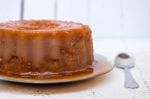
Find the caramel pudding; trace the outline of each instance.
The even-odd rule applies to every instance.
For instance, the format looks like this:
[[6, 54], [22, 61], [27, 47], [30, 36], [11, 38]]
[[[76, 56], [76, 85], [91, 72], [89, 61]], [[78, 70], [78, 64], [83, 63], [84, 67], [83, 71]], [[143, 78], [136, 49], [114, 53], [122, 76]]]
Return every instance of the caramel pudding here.
[[90, 28], [86, 25], [85, 25], [78, 23], [62, 21], [48, 20], [24, 20], [20, 21], [11, 21], [3, 23], [0, 23], [0, 72], [4, 74], [11, 75], [20, 75], [22, 76], [37, 75], [39, 76], [41, 74], [46, 75], [50, 73], [51, 74], [63, 73], [68, 72], [74, 72], [88, 70], [86, 69], [93, 65], [92, 64], [94, 60], [93, 53], [93, 49], [91, 32]]

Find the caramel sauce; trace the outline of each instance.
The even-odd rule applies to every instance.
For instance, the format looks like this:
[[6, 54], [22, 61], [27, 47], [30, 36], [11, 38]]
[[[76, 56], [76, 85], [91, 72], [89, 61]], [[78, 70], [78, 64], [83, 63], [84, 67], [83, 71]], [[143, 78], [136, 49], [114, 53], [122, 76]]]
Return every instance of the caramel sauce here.
[[23, 78], [37, 80], [42, 79], [40, 80], [44, 79], [42, 80], [50, 79], [48, 80], [53, 79], [62, 79], [67, 77], [71, 77], [75, 76], [73, 77], [78, 76], [87, 75], [93, 73], [93, 68], [91, 65], [90, 67], [83, 69], [75, 71], [69, 71], [56, 73], [48, 72], [39, 73], [37, 72], [29, 72], [25, 73], [17, 72], [10, 71], [0, 70], [0, 75], [3, 76], [11, 77], [16, 78]]
[[18, 72], [8, 71], [0, 70], [0, 76], [15, 78], [17, 78], [21, 80], [21, 79], [25, 80], [23, 79], [32, 80], [54, 80], [69, 79], [81, 77], [93, 74], [95, 72], [103, 70], [102, 71], [106, 68], [103, 68], [106, 66], [101, 67], [101, 65], [105, 65], [100, 61], [102, 60], [95, 60], [93, 63], [93, 64], [86, 68], [75, 71], [61, 72], [57, 73], [47, 72], [40, 73], [34, 72], [30, 72], [24, 73]]

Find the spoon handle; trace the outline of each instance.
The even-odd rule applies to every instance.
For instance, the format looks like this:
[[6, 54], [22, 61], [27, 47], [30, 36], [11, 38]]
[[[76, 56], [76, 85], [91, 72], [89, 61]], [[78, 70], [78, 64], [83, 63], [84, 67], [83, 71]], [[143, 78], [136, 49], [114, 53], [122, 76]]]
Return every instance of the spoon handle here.
[[124, 69], [125, 75], [125, 81], [124, 86], [127, 88], [131, 88], [132, 89], [140, 87], [139, 86], [131, 74], [128, 68], [129, 67], [125, 67]]

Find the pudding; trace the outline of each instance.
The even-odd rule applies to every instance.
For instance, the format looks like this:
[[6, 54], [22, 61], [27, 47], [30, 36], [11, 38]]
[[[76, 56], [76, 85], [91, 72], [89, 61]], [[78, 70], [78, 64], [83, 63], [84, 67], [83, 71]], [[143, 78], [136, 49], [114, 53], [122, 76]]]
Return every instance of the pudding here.
[[20, 21], [11, 21], [3, 23], [0, 23], [0, 71], [1, 73], [9, 75], [10, 74], [27, 76], [25, 75], [37, 75], [41, 73], [45, 74], [50, 73], [56, 73], [73, 72], [85, 70], [91, 66], [94, 60], [93, 51], [92, 39], [91, 32], [90, 28], [86, 25], [81, 24], [79, 23], [62, 21], [48, 20], [24, 20]]

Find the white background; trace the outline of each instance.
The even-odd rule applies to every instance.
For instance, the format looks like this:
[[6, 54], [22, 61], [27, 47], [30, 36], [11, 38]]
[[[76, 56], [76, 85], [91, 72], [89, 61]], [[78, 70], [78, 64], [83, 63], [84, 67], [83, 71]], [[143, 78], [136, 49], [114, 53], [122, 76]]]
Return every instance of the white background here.
[[[80, 22], [87, 24], [92, 28], [93, 34], [93, 38], [96, 39], [119, 39], [125, 38], [130, 39], [149, 39], [150, 37], [150, 0], [24, 0], [24, 19], [54, 19], [71, 21]], [[20, 19], [20, 8], [21, 0], [0, 0], [0, 20], [1, 22], [11, 20], [16, 20]]]

